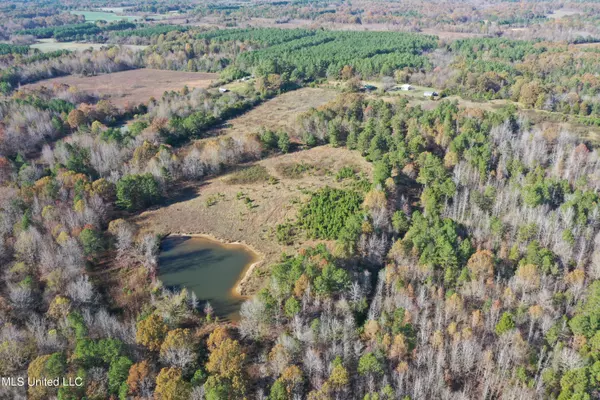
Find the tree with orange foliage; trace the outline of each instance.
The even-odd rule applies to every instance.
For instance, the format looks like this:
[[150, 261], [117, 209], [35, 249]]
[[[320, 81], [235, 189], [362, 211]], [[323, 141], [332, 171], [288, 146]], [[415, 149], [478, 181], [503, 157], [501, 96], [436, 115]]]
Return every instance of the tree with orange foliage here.
[[84, 113], [81, 110], [75, 109], [68, 114], [67, 121], [69, 125], [72, 129], [76, 129], [78, 127], [82, 125], [86, 122], [86, 118]]
[[342, 79], [344, 80], [348, 80], [354, 77], [355, 73], [354, 69], [352, 66], [346, 65], [342, 68], [341, 75]]
[[207, 343], [210, 353], [206, 368], [210, 375], [206, 382], [207, 397], [213, 396], [216, 398], [221, 398], [234, 399], [243, 398], [246, 391], [246, 381], [244, 371], [244, 364], [246, 359], [246, 355], [243, 351], [239, 342], [230, 338], [225, 328], [219, 327], [210, 335]]
[[143, 320], [138, 322], [136, 336], [136, 342], [145, 346], [152, 351], [156, 351], [160, 350], [163, 341], [167, 333], [168, 329], [161, 317], [155, 314], [153, 314]]
[[486, 280], [494, 277], [494, 258], [492, 254], [489, 250], [478, 250], [468, 259], [467, 267], [471, 276], [472, 280]]
[[156, 388], [154, 394], [156, 400], [189, 400], [191, 392], [191, 385], [183, 379], [181, 370], [177, 368], [163, 368], [158, 375], [156, 379]]
[[142, 361], [131, 366], [128, 377], [126, 382], [129, 389], [129, 394], [133, 396], [136, 399], [148, 398], [151, 395], [154, 384], [154, 378], [150, 364], [147, 359]]

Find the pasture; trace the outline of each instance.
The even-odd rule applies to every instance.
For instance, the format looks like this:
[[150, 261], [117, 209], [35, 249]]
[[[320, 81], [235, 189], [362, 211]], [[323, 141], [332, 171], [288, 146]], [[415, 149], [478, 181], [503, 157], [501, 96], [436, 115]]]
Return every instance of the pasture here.
[[75, 10], [70, 13], [77, 15], [83, 15], [86, 22], [95, 22], [101, 20], [109, 22], [118, 21], [124, 19], [130, 21], [134, 21], [142, 18], [138, 16], [133, 16], [119, 15], [113, 12], [101, 11], [81, 11]]
[[189, 89], [200, 88], [207, 88], [213, 80], [217, 78], [219, 74], [209, 73], [201, 73], [148, 69], [138, 69], [94, 76], [69, 76], [54, 78], [31, 84], [25, 85], [24, 88], [30, 88], [44, 86], [51, 86], [55, 84], [66, 84], [70, 86], [74, 86], [79, 90], [93, 94], [110, 100], [117, 106], [121, 107], [127, 104], [137, 104], [147, 102], [151, 97], [160, 98], [165, 91], [178, 90], [187, 85]]

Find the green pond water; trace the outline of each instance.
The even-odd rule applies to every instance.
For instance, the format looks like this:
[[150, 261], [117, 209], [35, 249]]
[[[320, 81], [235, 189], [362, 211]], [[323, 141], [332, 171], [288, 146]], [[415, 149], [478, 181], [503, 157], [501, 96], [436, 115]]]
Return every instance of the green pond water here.
[[235, 293], [234, 288], [247, 268], [257, 260], [257, 255], [244, 245], [227, 245], [220, 242], [200, 237], [180, 236], [169, 236], [162, 241], [159, 257], [159, 277], [167, 288], [187, 288], [195, 293], [199, 301], [199, 308], [203, 308], [206, 301], [210, 302], [214, 310], [214, 314], [225, 319], [235, 320], [239, 319], [239, 310], [244, 299]]

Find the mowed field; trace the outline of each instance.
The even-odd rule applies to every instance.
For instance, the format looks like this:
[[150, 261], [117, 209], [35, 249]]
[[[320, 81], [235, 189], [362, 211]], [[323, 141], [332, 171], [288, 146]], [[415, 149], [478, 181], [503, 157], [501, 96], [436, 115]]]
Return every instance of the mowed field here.
[[25, 89], [58, 84], [66, 84], [70, 86], [75, 86], [78, 90], [87, 92], [110, 100], [115, 106], [123, 106], [127, 104], [137, 104], [147, 102], [151, 97], [160, 98], [165, 91], [178, 90], [187, 85], [190, 89], [197, 88], [207, 88], [213, 80], [218, 78], [218, 74], [174, 71], [149, 69], [138, 69], [88, 77], [80, 76], [68, 76], [50, 79], [23, 86]]
[[335, 99], [340, 93], [336, 90], [321, 88], [303, 88], [293, 91], [287, 92], [267, 101], [238, 117], [228, 121], [227, 123], [213, 130], [213, 135], [234, 135], [252, 133], [256, 132], [263, 127], [273, 130], [284, 129], [291, 135], [295, 133], [294, 130], [298, 115], [312, 108], [315, 108], [325, 104]]

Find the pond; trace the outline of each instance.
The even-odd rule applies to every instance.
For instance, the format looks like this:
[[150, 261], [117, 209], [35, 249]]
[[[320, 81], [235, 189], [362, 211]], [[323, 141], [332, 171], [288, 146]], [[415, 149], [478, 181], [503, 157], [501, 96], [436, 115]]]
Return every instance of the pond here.
[[159, 256], [159, 277], [166, 287], [180, 289], [184, 287], [195, 292], [202, 309], [206, 301], [210, 302], [216, 316], [234, 321], [239, 319], [239, 310], [244, 298], [235, 292], [235, 287], [251, 264], [258, 261], [258, 256], [246, 246], [239, 244], [226, 244], [203, 237], [179, 236], [169, 236], [161, 242], [161, 252]]

